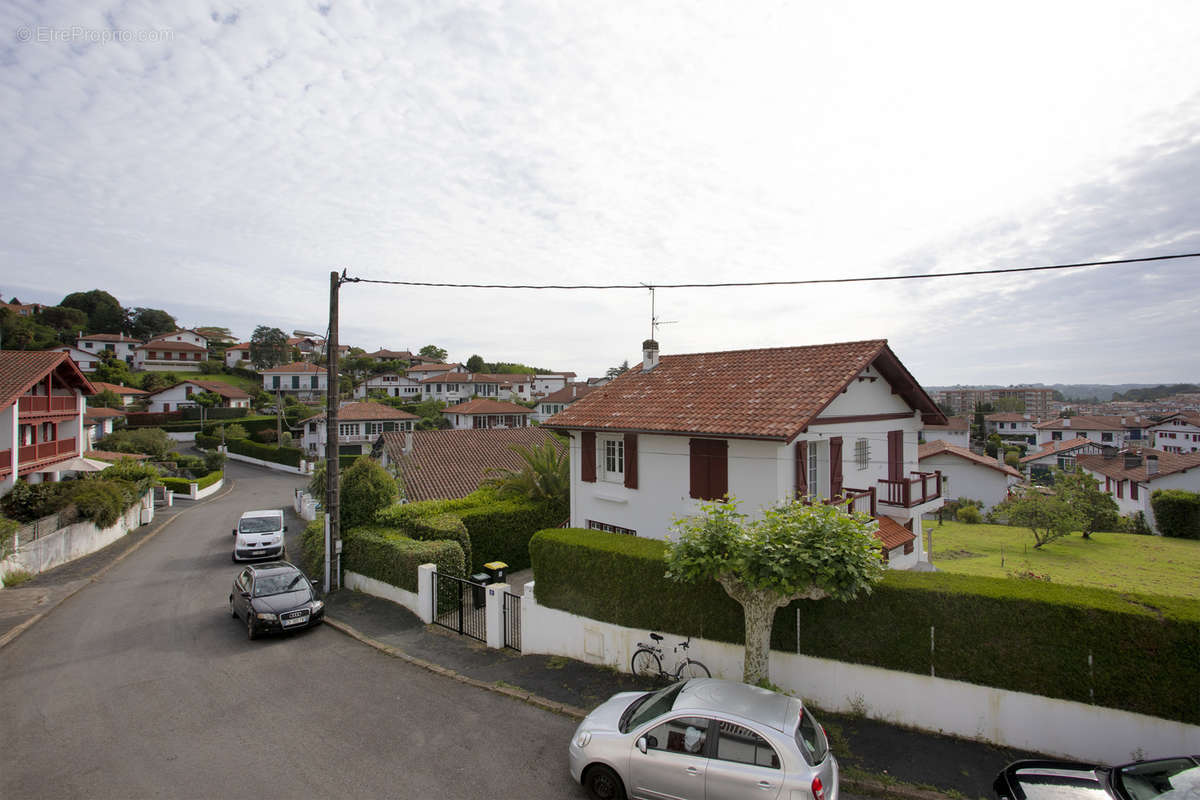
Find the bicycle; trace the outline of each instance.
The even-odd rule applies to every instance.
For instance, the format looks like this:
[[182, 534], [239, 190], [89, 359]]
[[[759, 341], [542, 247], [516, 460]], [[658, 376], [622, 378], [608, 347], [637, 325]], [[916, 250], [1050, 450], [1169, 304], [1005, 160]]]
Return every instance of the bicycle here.
[[683, 658], [679, 662], [673, 674], [662, 669], [663, 648], [661, 643], [665, 637], [651, 631], [650, 637], [654, 643], [647, 644], [638, 641], [638, 648], [631, 659], [631, 669], [633, 674], [640, 677], [681, 680], [686, 678], [711, 677], [709, 669], [702, 663], [690, 658], [687, 652], [690, 646], [690, 637], [673, 648], [676, 653], [683, 649]]

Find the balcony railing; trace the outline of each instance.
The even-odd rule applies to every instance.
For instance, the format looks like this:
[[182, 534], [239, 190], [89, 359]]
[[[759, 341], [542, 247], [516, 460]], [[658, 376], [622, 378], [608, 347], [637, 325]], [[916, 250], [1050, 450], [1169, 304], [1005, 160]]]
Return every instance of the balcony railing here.
[[24, 414], [37, 413], [78, 412], [77, 398], [73, 395], [65, 396], [36, 396], [26, 395], [19, 398], [19, 411]]
[[75, 436], [67, 439], [63, 439], [22, 446], [18, 448], [18, 468], [23, 470], [30, 466], [36, 465], [46, 461], [59, 459], [64, 456], [71, 456], [77, 452]]
[[0, 451], [0, 477], [11, 473], [11, 465], [12, 449]]
[[837, 498], [831, 499], [823, 498], [819, 500], [805, 499], [804, 503], [811, 505], [815, 502], [827, 505], [846, 506], [847, 512], [859, 512], [866, 513], [872, 516], [877, 516], [876, 491], [874, 487], [866, 489], [855, 489], [843, 486], [842, 495]]
[[881, 485], [881, 496], [878, 502], [887, 505], [911, 508], [940, 498], [942, 489], [942, 477], [940, 471], [930, 472], [920, 472], [914, 471], [909, 474], [914, 477], [897, 480], [882, 479], [877, 482]]

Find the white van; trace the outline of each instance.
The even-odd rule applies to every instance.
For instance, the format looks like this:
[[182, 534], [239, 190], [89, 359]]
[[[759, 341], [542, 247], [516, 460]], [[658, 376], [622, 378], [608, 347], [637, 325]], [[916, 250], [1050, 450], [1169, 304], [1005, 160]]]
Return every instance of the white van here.
[[233, 562], [246, 560], [272, 558], [286, 559], [284, 535], [287, 529], [281, 509], [246, 511], [239, 520], [238, 527], [233, 530], [235, 541], [232, 557]]

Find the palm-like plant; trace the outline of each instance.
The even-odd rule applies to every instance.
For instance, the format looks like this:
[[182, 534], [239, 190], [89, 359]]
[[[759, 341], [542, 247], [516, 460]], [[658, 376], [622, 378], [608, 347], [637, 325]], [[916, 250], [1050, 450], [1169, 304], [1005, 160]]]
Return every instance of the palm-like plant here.
[[525, 462], [519, 471], [494, 469], [488, 471], [495, 474], [483, 484], [495, 490], [500, 497], [520, 496], [567, 506], [569, 499], [570, 477], [568, 452], [552, 441], [546, 441], [541, 444], [530, 447], [515, 445], [509, 447]]

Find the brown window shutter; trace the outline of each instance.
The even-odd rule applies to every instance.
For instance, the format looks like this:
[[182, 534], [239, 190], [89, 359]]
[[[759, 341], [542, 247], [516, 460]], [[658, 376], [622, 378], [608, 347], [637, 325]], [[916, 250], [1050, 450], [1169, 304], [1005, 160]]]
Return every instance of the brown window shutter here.
[[596, 434], [592, 431], [583, 431], [581, 439], [582, 452], [581, 457], [581, 480], [585, 482], [596, 482]]
[[690, 496], [697, 499], [716, 500], [723, 498], [728, 491], [727, 441], [717, 440], [691, 439], [689, 443], [690, 451]]
[[708, 479], [707, 460], [703, 440], [691, 439], [689, 443], [690, 491], [690, 497], [696, 499], [706, 499], [708, 495]]
[[625, 463], [624, 484], [626, 488], [638, 489], [638, 435], [633, 433], [625, 433], [624, 438], [624, 459]]
[[728, 443], [724, 441], [718, 441], [713, 443], [712, 451], [710, 455], [710, 471], [709, 486], [711, 494], [710, 499], [722, 499], [728, 494]]
[[904, 478], [903, 459], [903, 440], [904, 434], [903, 430], [888, 431], [887, 437], [888, 447], [888, 480], [898, 481]]
[[843, 487], [842, 442], [842, 437], [832, 437], [829, 441], [830, 463], [830, 498], [836, 498], [841, 496]]
[[797, 498], [802, 498], [808, 494], [808, 488], [807, 484], [808, 476], [808, 466], [807, 441], [797, 441], [795, 448], [795, 493]]

